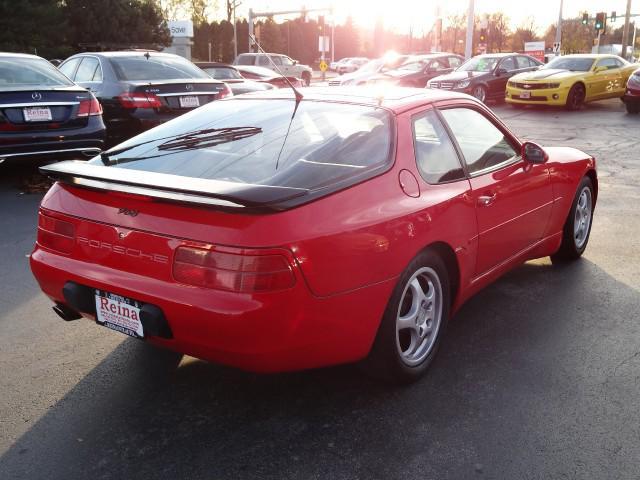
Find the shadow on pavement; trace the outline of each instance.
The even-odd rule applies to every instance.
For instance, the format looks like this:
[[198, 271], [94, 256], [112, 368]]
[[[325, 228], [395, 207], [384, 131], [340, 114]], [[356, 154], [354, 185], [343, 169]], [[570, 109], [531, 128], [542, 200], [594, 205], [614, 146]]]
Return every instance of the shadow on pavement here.
[[[435, 478], [628, 478], [634, 473], [640, 453], [637, 440], [640, 406], [639, 386], [627, 377], [640, 365], [637, 315], [639, 292], [619, 282], [587, 259], [559, 268], [542, 259], [522, 266], [468, 302], [452, 321], [440, 354], [425, 379], [404, 389], [374, 383], [351, 366], [280, 375], [254, 375], [187, 358], [181, 362], [179, 356], [134, 340], [124, 341], [50, 410], [0, 458], [0, 477], [9, 479], [144, 478], [188, 479]], [[616, 401], [631, 388], [635, 402]]]

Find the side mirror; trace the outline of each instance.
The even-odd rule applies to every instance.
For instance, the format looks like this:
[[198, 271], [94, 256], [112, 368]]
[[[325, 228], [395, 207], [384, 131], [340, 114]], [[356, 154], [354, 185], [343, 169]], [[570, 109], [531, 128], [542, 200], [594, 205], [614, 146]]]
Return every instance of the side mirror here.
[[522, 146], [521, 155], [524, 160], [530, 163], [535, 164], [540, 164], [544, 163], [548, 161], [548, 155], [541, 146], [535, 143], [531, 142], [525, 142]]
[[293, 65], [297, 65], [298, 63], [298, 61], [296, 60], [292, 60], [293, 64]]
[[596, 68], [595, 66], [594, 72], [597, 73], [608, 70], [609, 69], [605, 66], [597, 66]]
[[503, 68], [497, 68], [495, 72], [496, 76], [500, 76], [504, 75], [508, 73], [507, 69]]

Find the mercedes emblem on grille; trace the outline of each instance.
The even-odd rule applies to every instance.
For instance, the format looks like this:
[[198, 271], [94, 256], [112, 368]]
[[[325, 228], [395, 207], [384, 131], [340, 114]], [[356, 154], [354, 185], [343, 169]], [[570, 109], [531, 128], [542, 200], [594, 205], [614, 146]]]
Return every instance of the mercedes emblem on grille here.
[[31, 96], [32, 96], [32, 99], [38, 101], [42, 99], [42, 95], [38, 92], [33, 92]]

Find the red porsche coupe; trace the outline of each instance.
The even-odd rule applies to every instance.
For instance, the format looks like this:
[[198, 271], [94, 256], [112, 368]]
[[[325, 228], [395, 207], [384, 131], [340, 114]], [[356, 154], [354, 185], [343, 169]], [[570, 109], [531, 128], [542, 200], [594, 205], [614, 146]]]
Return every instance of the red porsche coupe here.
[[347, 87], [326, 89], [272, 90], [214, 102], [142, 134], [87, 162], [62, 162], [41, 168], [56, 181], [41, 203], [36, 246], [30, 258], [33, 274], [63, 320], [87, 317], [97, 324], [189, 355], [253, 371], [270, 372], [304, 369], [361, 360], [371, 373], [394, 381], [411, 381], [423, 374], [436, 354], [450, 316], [473, 294], [525, 260], [546, 256], [567, 260], [580, 258], [588, 242], [598, 188], [594, 157], [572, 148], [545, 148], [518, 139], [488, 108], [470, 96], [445, 91], [396, 88], [386, 92]]

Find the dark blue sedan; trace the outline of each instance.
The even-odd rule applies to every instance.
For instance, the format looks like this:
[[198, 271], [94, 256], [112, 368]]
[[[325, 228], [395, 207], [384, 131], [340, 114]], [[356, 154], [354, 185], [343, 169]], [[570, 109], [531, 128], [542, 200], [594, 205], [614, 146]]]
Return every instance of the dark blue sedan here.
[[35, 158], [70, 159], [88, 158], [100, 153], [104, 146], [105, 134], [105, 126], [102, 117], [102, 107], [92, 93], [75, 84], [44, 59], [33, 55], [6, 53], [0, 53], [0, 162], [11, 159]]

